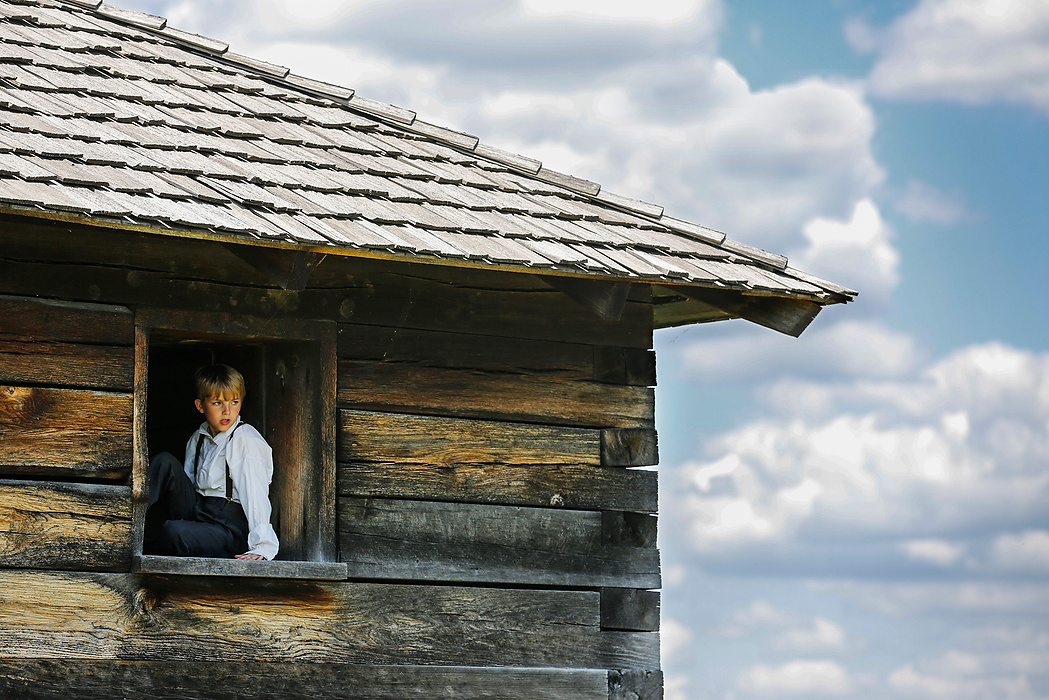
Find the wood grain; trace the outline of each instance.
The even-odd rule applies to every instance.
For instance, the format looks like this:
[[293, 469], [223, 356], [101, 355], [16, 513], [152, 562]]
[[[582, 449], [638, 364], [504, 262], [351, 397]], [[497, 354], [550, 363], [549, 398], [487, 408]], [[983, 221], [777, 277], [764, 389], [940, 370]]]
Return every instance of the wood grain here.
[[68, 700], [71, 688], [76, 688], [76, 697], [85, 700], [212, 700], [244, 698], [247, 688], [256, 700], [432, 700], [436, 698], [459, 700], [608, 700], [608, 671], [577, 669], [539, 669], [291, 663], [251, 663], [184, 661], [133, 661], [1, 660], [0, 665], [0, 695], [31, 700]]
[[663, 673], [656, 670], [618, 670], [608, 672], [608, 700], [663, 700]]
[[339, 327], [339, 358], [345, 360], [378, 360], [395, 363], [411, 363], [426, 366], [480, 370], [518, 374], [540, 374], [561, 379], [577, 379], [638, 386], [651, 386], [655, 384], [655, 366], [654, 353], [647, 349], [498, 337], [456, 332], [433, 331], [343, 323]]
[[0, 484], [0, 566], [39, 569], [63, 569], [127, 571], [130, 565], [131, 549], [131, 488], [124, 486], [2, 480]]
[[118, 478], [127, 475], [132, 463], [132, 394], [83, 390], [0, 386], [0, 473], [81, 476], [97, 478]]
[[612, 468], [581, 464], [547, 465], [468, 464], [448, 465], [353, 462], [340, 464], [338, 470], [338, 491], [339, 495], [513, 505], [557, 507], [594, 510], [610, 510], [655, 513], [658, 505], [658, 480], [656, 471]]
[[601, 431], [601, 441], [602, 463], [607, 466], [652, 466], [659, 463], [657, 435], [655, 430], [640, 428], [609, 428]]
[[562, 294], [523, 274], [333, 256], [329, 256], [311, 273], [310, 286], [301, 292], [268, 287], [261, 275], [214, 242], [179, 239], [165, 261], [144, 246], [127, 244], [149, 238], [115, 231], [83, 230], [103, 249], [128, 247], [118, 256], [123, 262], [88, 263], [56, 249], [70, 236], [64, 227], [23, 226], [4, 231], [0, 238], [6, 257], [0, 261], [0, 293], [38, 294], [80, 301], [251, 314], [264, 317], [289, 316], [486, 335], [651, 349], [653, 313], [650, 297], [632, 292], [619, 321], [603, 321], [582, 307], [566, 304]]
[[79, 345], [68, 343], [34, 342], [13, 342], [0, 340], [0, 382], [27, 384], [43, 384], [102, 389], [132, 390], [134, 357], [132, 348], [115, 346]]
[[616, 669], [658, 668], [658, 634], [600, 631], [599, 593], [591, 591], [553, 591], [473, 587], [272, 581], [207, 577], [145, 577], [128, 574], [98, 574], [0, 570], [0, 641], [7, 659], [157, 660], [441, 665]]
[[658, 591], [620, 588], [602, 588], [601, 593], [601, 624], [603, 629], [646, 631], [658, 631], [660, 619], [660, 595]]
[[342, 410], [339, 414], [339, 434], [338, 457], [341, 462], [368, 461], [427, 464], [440, 466], [462, 464], [600, 464], [600, 432], [596, 430], [452, 418]]
[[339, 405], [346, 408], [552, 424], [582, 427], [652, 427], [654, 423], [654, 391], [647, 387], [624, 386], [586, 381], [568, 381], [540, 375], [520, 375], [428, 367], [397, 363], [342, 361], [339, 365]]
[[[28, 297], [0, 295], [0, 341], [39, 342], [51, 342], [130, 347], [133, 343], [133, 316], [126, 307], [86, 303], [78, 303]], [[11, 248], [5, 248], [5, 254], [11, 254]]]
[[610, 537], [601, 512], [344, 497], [339, 500], [340, 558], [349, 565], [350, 577], [565, 586], [659, 587], [659, 556], [653, 547], [639, 547]]

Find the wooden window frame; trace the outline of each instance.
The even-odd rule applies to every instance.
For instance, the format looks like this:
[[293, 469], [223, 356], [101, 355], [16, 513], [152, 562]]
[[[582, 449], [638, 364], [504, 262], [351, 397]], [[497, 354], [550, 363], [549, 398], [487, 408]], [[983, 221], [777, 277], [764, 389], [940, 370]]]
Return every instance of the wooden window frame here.
[[[139, 308], [135, 317], [134, 451], [133, 473], [134, 522], [132, 546], [134, 570], [140, 573], [271, 577], [276, 578], [345, 579], [346, 565], [338, 562], [336, 507], [336, 458], [337, 326], [336, 322], [290, 319], [266, 319], [226, 313]], [[275, 472], [271, 492], [281, 529], [291, 537], [278, 532], [283, 557], [294, 554], [294, 560], [257, 561], [153, 556], [142, 554], [145, 509], [148, 503], [148, 466], [147, 409], [150, 340], [155, 333], [204, 339], [223, 344], [252, 343], [281, 348], [285, 352], [294, 352], [295, 363], [277, 360], [285, 374], [280, 375], [281, 387], [287, 380], [291, 406], [281, 412], [283, 420], [270, 431], [274, 436]]]

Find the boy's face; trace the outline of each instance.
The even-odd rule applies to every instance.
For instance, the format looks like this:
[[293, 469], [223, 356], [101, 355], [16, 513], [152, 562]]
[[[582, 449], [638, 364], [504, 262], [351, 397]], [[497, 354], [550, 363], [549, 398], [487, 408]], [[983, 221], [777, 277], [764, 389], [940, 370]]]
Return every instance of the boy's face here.
[[195, 404], [198, 411], [203, 414], [208, 424], [211, 435], [215, 436], [227, 430], [237, 421], [241, 408], [241, 398], [237, 396], [217, 395], [219, 396], [211, 396], [206, 399], [196, 399]]

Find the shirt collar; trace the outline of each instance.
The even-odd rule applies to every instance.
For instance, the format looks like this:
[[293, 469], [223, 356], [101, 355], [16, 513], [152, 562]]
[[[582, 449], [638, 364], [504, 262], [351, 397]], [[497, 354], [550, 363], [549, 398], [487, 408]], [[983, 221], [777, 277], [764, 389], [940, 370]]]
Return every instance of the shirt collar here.
[[221, 446], [225, 445], [233, 431], [242, 421], [242, 417], [238, 416], [237, 420], [226, 430], [214, 437], [210, 434], [209, 425], [206, 420], [202, 423], [197, 432], [201, 435], [205, 437], [217, 446]]

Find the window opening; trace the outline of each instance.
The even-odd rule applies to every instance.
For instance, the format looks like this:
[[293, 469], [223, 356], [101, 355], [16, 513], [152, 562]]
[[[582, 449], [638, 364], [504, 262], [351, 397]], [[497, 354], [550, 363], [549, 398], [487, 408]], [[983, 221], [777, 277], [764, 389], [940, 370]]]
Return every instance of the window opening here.
[[[254, 425], [273, 448], [274, 474], [270, 488], [271, 520], [281, 545], [275, 562], [242, 562], [251, 565], [270, 564], [270, 571], [289, 570], [286, 562], [336, 562], [334, 450], [335, 420], [335, 336], [333, 324], [321, 322], [264, 322], [267, 333], [235, 334], [197, 331], [229, 324], [208, 314], [180, 314], [173, 319], [160, 312], [139, 312], [139, 350], [146, 358], [143, 443], [136, 447], [143, 461], [165, 450], [184, 461], [186, 441], [203, 419], [194, 407], [194, 373], [201, 365], [219, 363], [231, 365], [245, 376], [246, 394], [241, 414], [245, 422]], [[236, 575], [236, 571], [264, 571], [267, 567], [241, 567], [238, 561], [211, 560], [209, 572]], [[332, 572], [315, 565], [302, 570], [326, 575]], [[159, 566], [179, 568], [182, 562], [157, 562]], [[238, 331], [247, 321], [238, 318]]]

